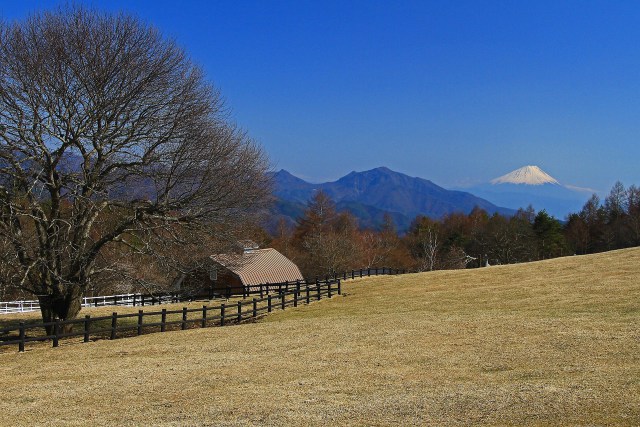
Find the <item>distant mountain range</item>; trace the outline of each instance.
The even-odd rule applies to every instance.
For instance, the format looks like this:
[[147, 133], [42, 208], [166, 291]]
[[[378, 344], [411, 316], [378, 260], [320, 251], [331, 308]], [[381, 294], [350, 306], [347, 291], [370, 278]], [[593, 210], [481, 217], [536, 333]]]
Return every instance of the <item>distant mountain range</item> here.
[[480, 197], [502, 206], [508, 206], [513, 208], [526, 207], [531, 204], [537, 212], [544, 209], [550, 214], [563, 221], [569, 213], [578, 212], [595, 190], [568, 185], [564, 185], [538, 167], [529, 165], [520, 168], [500, 177], [494, 179], [487, 183], [470, 187], [465, 189]]
[[389, 213], [393, 218], [399, 230], [406, 230], [417, 215], [423, 215], [433, 218], [440, 218], [446, 214], [457, 212], [468, 213], [476, 207], [486, 210], [489, 214], [498, 213], [509, 216], [514, 214], [516, 210], [500, 207], [468, 192], [447, 190], [426, 179], [411, 177], [384, 167], [362, 172], [352, 172], [336, 181], [317, 184], [309, 183], [284, 170], [274, 173], [275, 193], [277, 200], [274, 209], [276, 216], [283, 217], [292, 222], [301, 216], [308, 202], [316, 191], [322, 190], [335, 201], [339, 210], [347, 209], [358, 218], [360, 226], [375, 228], [381, 224], [385, 213]]

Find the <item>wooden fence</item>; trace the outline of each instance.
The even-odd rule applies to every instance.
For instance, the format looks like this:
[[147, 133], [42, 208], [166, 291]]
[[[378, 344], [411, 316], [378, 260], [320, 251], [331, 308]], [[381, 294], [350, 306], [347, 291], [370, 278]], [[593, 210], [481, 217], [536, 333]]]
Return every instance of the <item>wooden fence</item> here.
[[[164, 293], [148, 294], [136, 293], [113, 295], [89, 297], [83, 297], [81, 306], [85, 308], [93, 307], [114, 306], [135, 306], [156, 305], [203, 299], [209, 300], [214, 299], [215, 295], [211, 294], [201, 295], [186, 295], [175, 292], [170, 293]], [[38, 300], [24, 300], [22, 301], [0, 302], [0, 314], [6, 314], [39, 311], [40, 307]]]
[[[23, 352], [27, 343], [51, 340], [53, 347], [57, 347], [61, 339], [76, 337], [82, 337], [83, 342], [99, 339], [114, 339], [164, 331], [201, 327], [221, 326], [251, 320], [277, 309], [283, 310], [287, 307], [296, 307], [300, 304], [308, 304], [326, 297], [330, 298], [336, 294], [341, 294], [341, 282], [338, 278], [314, 282], [289, 282], [276, 293], [269, 293], [261, 298], [245, 299], [232, 303], [190, 309], [184, 306], [181, 310], [164, 310], [151, 312], [140, 310], [136, 313], [124, 314], [113, 313], [109, 316], [92, 317], [88, 314], [83, 318], [67, 320], [57, 320], [53, 322], [32, 324], [20, 322], [19, 327], [0, 329], [0, 346], [17, 345], [19, 352]], [[47, 328], [51, 330], [52, 334], [37, 335]], [[256, 294], [256, 290], [250, 292]]]
[[[373, 268], [354, 270], [348, 272], [338, 273], [326, 276], [322, 279], [317, 277], [311, 281], [307, 279], [304, 281], [294, 281], [271, 284], [268, 283], [256, 285], [249, 285], [244, 287], [242, 295], [245, 298], [255, 294], [261, 297], [270, 293], [277, 292], [288, 292], [292, 289], [297, 286], [305, 285], [309, 283], [316, 283], [321, 280], [325, 282], [330, 281], [345, 280], [372, 276], [405, 274], [407, 270], [395, 269], [384, 267], [382, 268]], [[231, 295], [231, 288], [227, 287], [226, 296], [228, 299]]]
[[[201, 300], [211, 300], [217, 297], [230, 299], [232, 290], [228, 286], [223, 295], [211, 292], [207, 294], [191, 295], [182, 294], [177, 292], [149, 294], [136, 293], [104, 296], [83, 297], [82, 307], [125, 306], [139, 306], [156, 305]], [[394, 269], [386, 267], [377, 267], [352, 270], [325, 276], [323, 280], [352, 279], [370, 276], [404, 274], [407, 270]], [[296, 285], [296, 282], [284, 282], [286, 283], [252, 285], [244, 287], [242, 296], [246, 298], [252, 295], [260, 295], [261, 298], [270, 293], [283, 291], [287, 292]], [[40, 309], [38, 300], [24, 301], [0, 302], [0, 314], [36, 311]], [[321, 278], [315, 277], [314, 283]]]

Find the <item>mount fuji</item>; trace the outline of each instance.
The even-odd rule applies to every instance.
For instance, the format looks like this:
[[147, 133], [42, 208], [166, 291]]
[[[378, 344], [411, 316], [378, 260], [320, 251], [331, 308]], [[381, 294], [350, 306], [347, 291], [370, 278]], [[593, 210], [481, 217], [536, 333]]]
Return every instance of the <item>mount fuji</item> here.
[[537, 166], [528, 165], [493, 179], [488, 183], [479, 185], [466, 189], [474, 194], [500, 206], [506, 206], [514, 209], [527, 207], [531, 204], [537, 212], [544, 209], [550, 214], [561, 220], [571, 213], [579, 211], [594, 191], [594, 190], [563, 184]]
[[556, 185], [561, 185], [558, 181], [542, 170], [537, 166], [524, 166], [505, 175], [491, 180], [491, 184], [514, 184], [537, 185], [551, 184]]

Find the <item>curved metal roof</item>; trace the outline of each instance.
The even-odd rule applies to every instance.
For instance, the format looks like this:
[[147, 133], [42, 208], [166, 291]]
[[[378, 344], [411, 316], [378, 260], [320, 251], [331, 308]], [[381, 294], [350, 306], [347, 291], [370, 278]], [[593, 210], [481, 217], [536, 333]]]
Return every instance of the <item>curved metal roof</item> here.
[[211, 259], [215, 262], [228, 269], [238, 275], [244, 285], [254, 285], [270, 283], [278, 283], [289, 281], [303, 280], [304, 279], [298, 267], [290, 260], [273, 248], [267, 248], [248, 251], [240, 255], [230, 254], [211, 255]]

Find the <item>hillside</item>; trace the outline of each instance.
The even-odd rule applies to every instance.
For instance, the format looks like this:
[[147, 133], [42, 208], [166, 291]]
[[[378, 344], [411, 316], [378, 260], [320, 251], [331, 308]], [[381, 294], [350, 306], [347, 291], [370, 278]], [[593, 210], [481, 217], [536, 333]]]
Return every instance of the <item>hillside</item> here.
[[607, 253], [472, 270], [447, 271], [349, 281], [343, 285], [344, 296], [273, 314], [258, 323], [162, 334], [0, 355], [0, 410], [13, 425], [43, 424], [49, 418], [53, 425], [431, 425], [639, 425], [640, 414], [640, 247]]
[[384, 167], [362, 172], [352, 172], [336, 181], [317, 184], [308, 183], [284, 170], [274, 173], [275, 195], [280, 201], [276, 206], [276, 213], [291, 219], [292, 206], [304, 206], [317, 190], [325, 191], [337, 203], [339, 208], [348, 209], [360, 220], [362, 226], [375, 227], [382, 223], [382, 219], [385, 212], [391, 213], [396, 221], [400, 230], [404, 230], [418, 214], [440, 219], [443, 215], [455, 212], [468, 213], [477, 206], [492, 214], [496, 212], [505, 215], [512, 215], [516, 211], [497, 206], [468, 192], [447, 190], [426, 179], [411, 177]]

